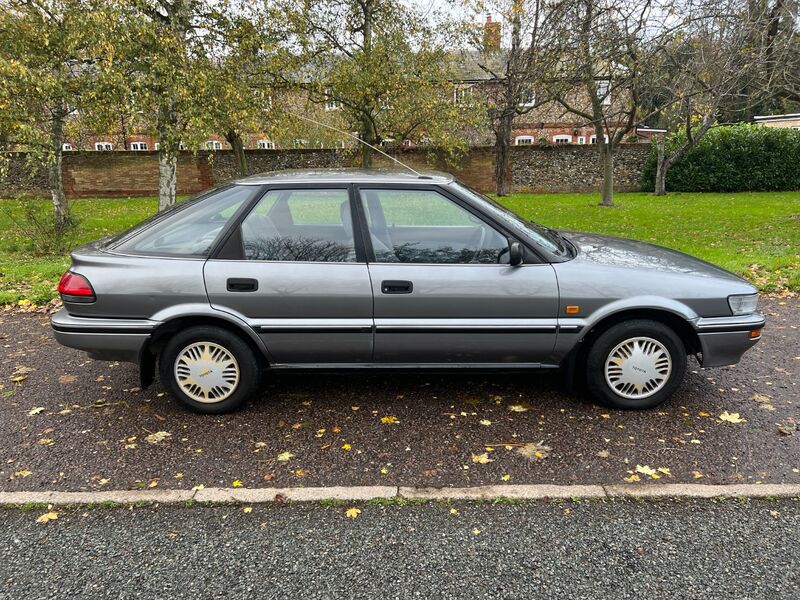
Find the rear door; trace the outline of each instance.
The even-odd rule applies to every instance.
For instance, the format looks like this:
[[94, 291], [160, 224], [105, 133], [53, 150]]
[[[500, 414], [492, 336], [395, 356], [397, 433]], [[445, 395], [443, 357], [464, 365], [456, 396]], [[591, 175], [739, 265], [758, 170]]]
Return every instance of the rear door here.
[[535, 261], [532, 253], [528, 253], [524, 265], [512, 266], [508, 264], [510, 236], [490, 223], [462, 200], [441, 188], [359, 186], [359, 207], [361, 224], [368, 232], [365, 242], [371, 247], [370, 272], [374, 297], [375, 339], [374, 357], [376, 362], [421, 364], [442, 363], [530, 364], [546, 362], [554, 347], [557, 328], [558, 289], [554, 271], [550, 264]]
[[207, 261], [204, 272], [209, 299], [215, 308], [237, 314], [246, 319], [262, 338], [273, 360], [279, 364], [324, 364], [368, 362], [372, 359], [372, 293], [368, 270], [360, 243], [357, 251], [352, 218], [350, 191], [347, 186], [302, 187], [302, 186], [271, 188], [257, 202], [233, 232], [216, 258]]

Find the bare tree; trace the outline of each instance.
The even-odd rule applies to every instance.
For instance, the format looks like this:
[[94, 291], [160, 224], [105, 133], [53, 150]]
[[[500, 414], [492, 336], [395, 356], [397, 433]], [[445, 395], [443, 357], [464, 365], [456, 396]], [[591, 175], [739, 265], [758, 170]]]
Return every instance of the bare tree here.
[[[477, 64], [487, 77], [486, 84], [486, 110], [494, 138], [496, 193], [501, 196], [509, 194], [512, 177], [510, 156], [511, 136], [515, 119], [547, 103], [548, 98], [542, 85], [559, 54], [560, 47], [552, 35], [555, 30], [549, 23], [559, 17], [559, 5], [541, 0], [498, 0], [494, 2], [479, 2], [476, 13], [485, 12], [499, 14], [502, 20], [499, 24], [488, 19], [478, 40], [480, 49], [476, 57]], [[504, 24], [508, 30], [505, 36], [499, 28]]]

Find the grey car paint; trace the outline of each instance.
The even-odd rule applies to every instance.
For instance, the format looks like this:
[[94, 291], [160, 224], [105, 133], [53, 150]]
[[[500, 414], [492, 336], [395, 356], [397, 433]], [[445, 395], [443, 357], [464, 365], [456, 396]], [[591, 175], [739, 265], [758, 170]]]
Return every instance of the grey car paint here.
[[[57, 339], [65, 345], [81, 349], [98, 358], [139, 361], [151, 333], [176, 318], [217, 317], [237, 327], [257, 345], [273, 367], [356, 366], [445, 366], [552, 367], [560, 365], [592, 327], [605, 318], [631, 310], [657, 310], [681, 317], [698, 335], [706, 367], [735, 363], [756, 341], [747, 332], [764, 324], [762, 315], [731, 316], [728, 295], [756, 293], [755, 287], [734, 275], [686, 254], [640, 242], [589, 234], [565, 233], [578, 250], [573, 257], [549, 254], [519, 230], [504, 230], [510, 238], [526, 245], [525, 265], [441, 265], [357, 263], [301, 263], [122, 255], [106, 240], [77, 249], [72, 256], [72, 270], [88, 278], [98, 297], [94, 303], [69, 303], [51, 319]], [[237, 183], [262, 189], [254, 197], [275, 185], [378, 184], [385, 186], [437, 186], [475, 210], [485, 221], [503, 229], [482, 202], [459, 193], [450, 176], [433, 173], [419, 177], [402, 172], [322, 171], [282, 172], [245, 179]], [[260, 287], [255, 294], [231, 294], [224, 284], [229, 277], [257, 278]], [[414, 282], [412, 294], [388, 296], [381, 293], [381, 282], [390, 278]], [[565, 313], [568, 304], [581, 307], [578, 316]]]

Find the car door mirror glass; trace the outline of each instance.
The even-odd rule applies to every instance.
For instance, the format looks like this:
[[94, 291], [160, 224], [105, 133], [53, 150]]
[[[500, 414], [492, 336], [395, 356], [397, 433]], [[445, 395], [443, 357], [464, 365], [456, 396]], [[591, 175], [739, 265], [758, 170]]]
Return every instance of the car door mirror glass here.
[[510, 243], [509, 248], [509, 264], [512, 266], [516, 266], [522, 264], [524, 255], [523, 249], [520, 243], [516, 241]]

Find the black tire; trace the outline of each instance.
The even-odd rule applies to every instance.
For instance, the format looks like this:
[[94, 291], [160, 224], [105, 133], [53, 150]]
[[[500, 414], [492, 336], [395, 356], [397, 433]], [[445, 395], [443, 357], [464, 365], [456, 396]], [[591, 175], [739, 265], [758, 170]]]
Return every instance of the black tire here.
[[[258, 391], [261, 378], [261, 365], [253, 351], [241, 337], [223, 328], [212, 326], [196, 326], [179, 332], [170, 339], [161, 351], [159, 358], [159, 373], [162, 383], [173, 397], [186, 407], [196, 412], [206, 414], [219, 414], [232, 411], [242, 406]], [[238, 379], [231, 394], [219, 401], [202, 402], [193, 398], [182, 389], [177, 379], [175, 366], [180, 354], [191, 345], [200, 342], [207, 342], [220, 346], [234, 357], [238, 369]]]
[[[596, 399], [606, 405], [614, 408], [639, 410], [653, 408], [665, 402], [678, 388], [685, 374], [687, 362], [686, 348], [680, 338], [668, 325], [655, 321], [638, 319], [618, 323], [601, 334], [591, 345], [586, 360], [586, 380], [589, 391]], [[668, 353], [671, 361], [671, 369], [665, 384], [651, 395], [641, 398], [629, 398], [619, 393], [607, 382], [605, 373], [606, 361], [613, 350], [626, 340], [638, 337], [650, 338], [660, 343]]]

